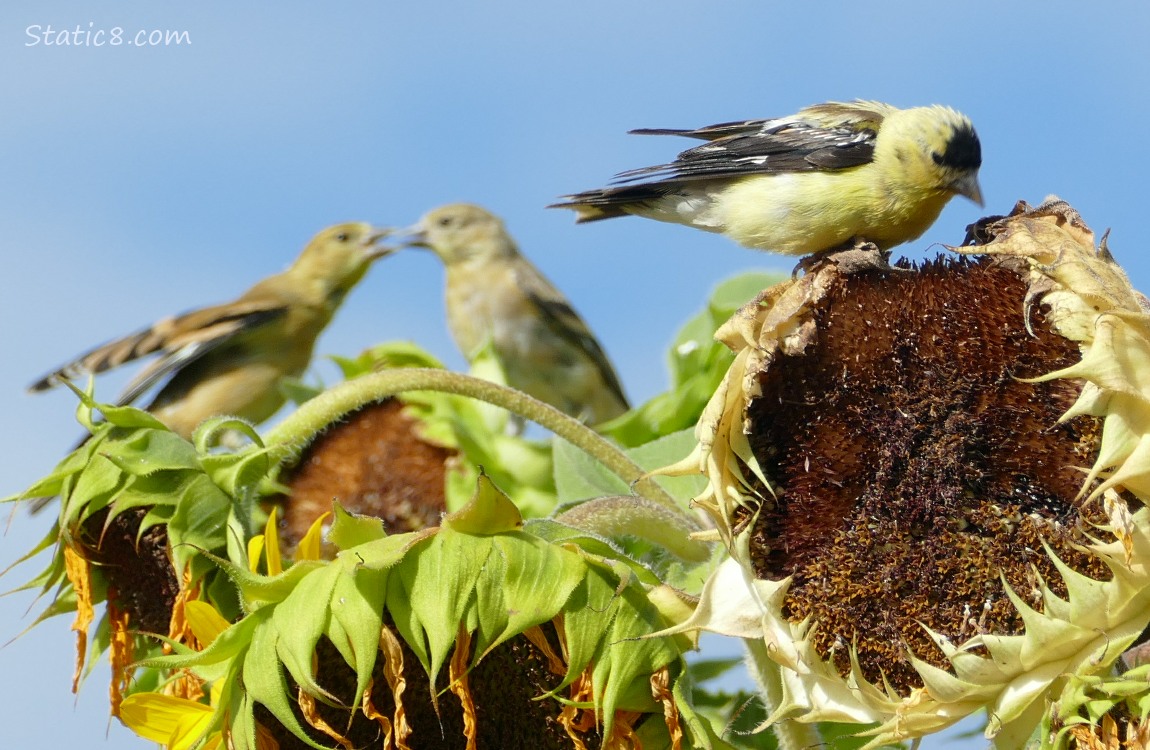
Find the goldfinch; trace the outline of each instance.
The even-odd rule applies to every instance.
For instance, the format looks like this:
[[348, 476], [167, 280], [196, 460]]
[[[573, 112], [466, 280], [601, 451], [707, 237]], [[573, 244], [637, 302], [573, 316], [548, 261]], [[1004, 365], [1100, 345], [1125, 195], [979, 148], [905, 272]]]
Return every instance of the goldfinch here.
[[453, 339], [470, 362], [489, 343], [504, 370], [509, 385], [593, 425], [617, 416], [629, 408], [618, 377], [597, 340], [563, 295], [520, 252], [499, 218], [477, 205], [455, 204], [439, 207], [425, 214], [400, 243], [430, 249], [442, 260], [446, 271], [445, 297], [448, 323]]
[[347, 294], [364, 275], [372, 262], [393, 249], [377, 244], [386, 233], [364, 223], [349, 223], [328, 227], [315, 236], [288, 270], [260, 281], [234, 301], [166, 318], [143, 330], [92, 349], [34, 382], [29, 391], [42, 391], [86, 373], [96, 374], [151, 354], [159, 355], [129, 383], [118, 402], [127, 405], [167, 378], [147, 409], [176, 433], [188, 438], [199, 423], [212, 416], [233, 415], [257, 424], [273, 415], [286, 401], [279, 387], [282, 378], [300, 376], [310, 361], [315, 342]]
[[789, 117], [718, 124], [694, 130], [649, 129], [632, 131], [637, 134], [680, 135], [704, 140], [708, 143], [682, 152], [673, 163], [621, 172], [614, 186], [566, 196], [567, 201], [551, 206], [575, 209], [579, 223], [632, 214], [720, 233], [747, 247], [791, 255], [805, 255], [838, 247], [854, 240], [866, 240], [885, 250], [923, 235], [953, 195], [962, 195], [982, 206], [982, 197], [977, 177], [981, 161], [980, 141], [968, 117], [939, 105], [902, 110], [883, 103], [861, 100], [848, 103], [831, 102], [808, 107]]

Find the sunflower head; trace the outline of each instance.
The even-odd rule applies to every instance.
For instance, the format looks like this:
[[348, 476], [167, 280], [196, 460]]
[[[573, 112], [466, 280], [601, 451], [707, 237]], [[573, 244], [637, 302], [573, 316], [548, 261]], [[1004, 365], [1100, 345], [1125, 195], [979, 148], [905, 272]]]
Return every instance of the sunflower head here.
[[1144, 553], [1150, 553], [1150, 519], [1141, 504], [1150, 488], [1150, 321], [1122, 271], [1067, 204], [1052, 200], [972, 227], [972, 246], [914, 269], [857, 262], [858, 252], [819, 261], [804, 277], [770, 288], [736, 314], [717, 334], [736, 352], [736, 360], [700, 423], [695, 454], [711, 485], [697, 501], [715, 518], [733, 557], [715, 581], [742, 578], [745, 586], [710, 585], [695, 624], [763, 641], [775, 717], [874, 723], [875, 744], [934, 731], [985, 705], [991, 714], [988, 732], [1008, 746], [1029, 734], [1067, 674], [1104, 671], [1150, 620]]

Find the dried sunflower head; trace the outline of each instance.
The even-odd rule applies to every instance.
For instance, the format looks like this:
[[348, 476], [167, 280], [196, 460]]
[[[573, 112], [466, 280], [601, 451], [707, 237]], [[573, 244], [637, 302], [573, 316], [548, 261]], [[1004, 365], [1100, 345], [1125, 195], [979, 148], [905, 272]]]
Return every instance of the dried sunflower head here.
[[1068, 675], [1103, 672], [1150, 622], [1150, 513], [1142, 506], [1150, 491], [1150, 320], [1124, 274], [1068, 205], [1050, 201], [976, 226], [972, 257], [945, 257], [913, 270], [855, 263], [850, 255], [827, 258], [799, 279], [770, 288], [736, 314], [717, 335], [736, 352], [736, 360], [698, 424], [699, 445], [689, 461], [708, 475], [709, 487], [697, 501], [713, 516], [733, 555], [708, 586], [692, 625], [756, 640], [775, 721], [788, 717], [810, 722], [829, 720], [874, 724], [872, 746], [937, 731], [985, 705], [989, 714], [987, 733], [1003, 748], [1023, 744]]

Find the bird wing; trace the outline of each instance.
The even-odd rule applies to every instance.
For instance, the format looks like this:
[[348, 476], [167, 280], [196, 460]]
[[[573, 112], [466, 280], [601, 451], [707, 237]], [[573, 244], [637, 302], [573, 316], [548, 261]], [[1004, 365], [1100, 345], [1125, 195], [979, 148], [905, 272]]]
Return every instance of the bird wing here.
[[31, 391], [41, 391], [53, 387], [62, 379], [72, 379], [86, 373], [98, 373], [150, 354], [161, 352], [162, 356], [147, 366], [130, 381], [118, 401], [119, 405], [129, 404], [162, 379], [196, 361], [239, 335], [253, 330], [285, 314], [288, 308], [284, 303], [265, 299], [243, 300], [197, 310], [162, 320], [154, 325], [128, 336], [102, 345], [80, 355], [75, 359], [41, 378], [28, 387]]
[[812, 107], [793, 117], [718, 124], [694, 130], [636, 130], [637, 134], [678, 135], [708, 140], [706, 144], [684, 151], [671, 163], [626, 171], [617, 176], [616, 184], [665, 179], [676, 181], [735, 177], [753, 174], [837, 170], [864, 165], [873, 159], [875, 138], [883, 116], [870, 110], [854, 109], [821, 117], [817, 107]]
[[630, 170], [617, 175], [612, 186], [563, 196], [566, 200], [548, 207], [576, 209], [578, 222], [586, 222], [626, 215], [631, 207], [657, 201], [695, 181], [721, 180], [749, 176], [818, 171], [836, 171], [864, 165], [872, 161], [878, 132], [885, 117], [898, 110], [880, 102], [856, 101], [848, 103], [829, 102], [808, 107], [790, 117], [722, 123], [692, 130], [650, 129], [631, 131], [639, 134], [676, 135], [706, 140], [706, 144], [684, 151], [671, 163]]
[[717, 124], [695, 129], [633, 129], [629, 133], [644, 135], [674, 135], [711, 141], [730, 136], [753, 135], [765, 129], [801, 122], [830, 129], [843, 128], [855, 130], [878, 130], [884, 118], [895, 110], [889, 105], [872, 101], [856, 101], [851, 103], [829, 102], [810, 106], [793, 115], [780, 118], [743, 120]]
[[559, 291], [535, 268], [521, 263], [515, 270], [516, 282], [539, 312], [541, 320], [558, 336], [584, 353], [593, 361], [601, 375], [604, 384], [623, 405], [628, 403], [617, 375], [605, 352], [586, 324]]

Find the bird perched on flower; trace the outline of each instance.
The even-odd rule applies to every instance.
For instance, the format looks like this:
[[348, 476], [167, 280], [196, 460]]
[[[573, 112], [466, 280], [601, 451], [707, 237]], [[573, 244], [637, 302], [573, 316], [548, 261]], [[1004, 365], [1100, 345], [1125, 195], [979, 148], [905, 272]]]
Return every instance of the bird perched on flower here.
[[981, 162], [981, 144], [968, 117], [939, 105], [904, 109], [873, 101], [817, 104], [788, 117], [718, 124], [694, 130], [647, 129], [631, 131], [638, 134], [679, 135], [706, 140], [706, 144], [684, 151], [672, 163], [622, 172], [613, 186], [574, 194], [554, 206], [575, 209], [579, 223], [632, 214], [724, 234], [744, 246], [791, 255], [804, 255], [834, 248], [854, 240], [867, 240], [884, 250], [919, 237], [935, 221], [945, 204], [956, 194], [983, 205], [977, 175]]
[[615, 417], [629, 408], [618, 377], [597, 340], [560, 291], [521, 254], [499, 218], [477, 205], [451, 204], [429, 211], [410, 230], [404, 245], [430, 248], [442, 261], [446, 270], [446, 305], [449, 328], [458, 346], [470, 362], [489, 344], [503, 368], [509, 385], [593, 425]]
[[29, 391], [42, 391], [86, 373], [99, 373], [147, 355], [159, 355], [128, 384], [118, 403], [130, 404], [148, 390], [168, 378], [146, 409], [180, 436], [189, 437], [198, 424], [211, 416], [232, 415], [257, 423], [273, 415], [286, 401], [278, 385], [283, 378], [299, 376], [309, 363], [315, 341], [331, 319], [348, 292], [362, 279], [371, 263], [394, 249], [377, 244], [388, 233], [364, 223], [347, 223], [326, 228], [316, 235], [287, 270], [259, 282], [234, 301], [166, 318], [145, 329], [90, 350], [31, 384]]

